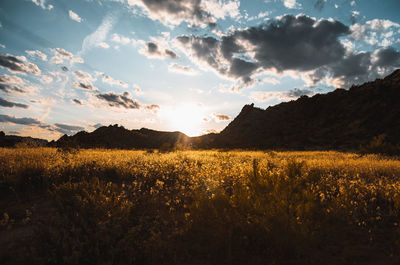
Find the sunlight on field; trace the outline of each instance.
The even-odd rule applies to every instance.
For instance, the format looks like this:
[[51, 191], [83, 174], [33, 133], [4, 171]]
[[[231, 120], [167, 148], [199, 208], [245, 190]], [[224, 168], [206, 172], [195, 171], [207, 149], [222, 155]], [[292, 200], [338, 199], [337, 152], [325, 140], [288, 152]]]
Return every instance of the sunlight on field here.
[[[48, 148], [36, 149], [4, 149], [0, 150], [0, 184], [12, 191], [6, 199], [30, 200], [39, 194], [47, 194], [54, 203], [55, 210], [40, 225], [27, 259], [34, 257], [39, 263], [88, 264], [119, 260], [128, 263], [153, 264], [165, 263], [170, 264], [242, 264], [288, 263], [296, 261], [300, 264], [344, 264], [367, 259], [389, 262], [399, 258], [400, 160], [380, 156], [333, 152], [308, 152], [192, 151], [161, 153], [157, 151], [95, 150], [66, 151]], [[10, 229], [19, 223], [6, 209], [2, 214], [1, 226]], [[31, 211], [33, 217], [37, 208]]]

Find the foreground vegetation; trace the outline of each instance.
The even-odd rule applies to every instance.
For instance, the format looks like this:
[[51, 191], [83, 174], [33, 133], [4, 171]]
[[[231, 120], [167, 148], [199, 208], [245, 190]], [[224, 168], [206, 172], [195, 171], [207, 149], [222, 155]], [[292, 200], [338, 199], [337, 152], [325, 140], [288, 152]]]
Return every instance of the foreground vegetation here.
[[181, 151], [162, 153], [157, 151], [61, 150], [46, 148], [26, 148], [4, 149], [0, 150], [0, 264], [398, 264], [400, 249], [400, 160], [373, 155], [361, 155], [333, 152], [303, 152]]

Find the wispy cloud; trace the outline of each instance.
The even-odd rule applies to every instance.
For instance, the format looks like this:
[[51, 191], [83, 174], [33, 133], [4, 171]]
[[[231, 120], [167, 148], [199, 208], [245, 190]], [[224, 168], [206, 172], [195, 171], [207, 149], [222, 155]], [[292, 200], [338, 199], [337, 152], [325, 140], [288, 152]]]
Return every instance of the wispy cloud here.
[[81, 51], [77, 55], [81, 56], [89, 50], [93, 48], [94, 47], [98, 46], [98, 44], [104, 42], [109, 32], [117, 21], [117, 17], [115, 13], [110, 13], [104, 18], [102, 22], [96, 30], [92, 33], [85, 37], [83, 41]]
[[169, 72], [177, 73], [182, 74], [189, 75], [194, 76], [192, 75], [197, 75], [199, 74], [198, 71], [195, 70], [188, 66], [180, 65], [181, 64], [171, 63], [173, 64], [169, 64], [168, 69]]

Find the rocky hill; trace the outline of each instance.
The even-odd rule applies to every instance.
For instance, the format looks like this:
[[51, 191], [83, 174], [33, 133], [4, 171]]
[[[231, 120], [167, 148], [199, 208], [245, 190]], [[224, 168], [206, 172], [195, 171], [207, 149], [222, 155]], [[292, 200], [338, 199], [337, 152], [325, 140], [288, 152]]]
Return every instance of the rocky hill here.
[[29, 137], [25, 137], [14, 135], [7, 135], [2, 131], [0, 131], [0, 147], [13, 147], [17, 145], [18, 144], [22, 144], [26, 146], [37, 147], [42, 146], [46, 146], [50, 143], [47, 140]]
[[65, 146], [78, 146], [82, 148], [118, 148], [122, 149], [155, 148], [170, 148], [179, 145], [183, 146], [189, 144], [191, 138], [180, 132], [165, 132], [152, 130], [144, 128], [137, 130], [128, 130], [121, 126], [115, 125], [101, 127], [90, 133], [82, 131], [72, 136], [63, 135], [55, 144], [60, 147]]
[[325, 94], [318, 94], [312, 97], [303, 96], [296, 100], [279, 104], [265, 109], [255, 108], [253, 104], [244, 106], [239, 114], [221, 133], [203, 141], [204, 145], [228, 148], [253, 148], [314, 149], [341, 149], [348, 150], [357, 149], [361, 145], [368, 143], [375, 136], [385, 134], [388, 142], [400, 144], [400, 69], [385, 78], [381, 79], [358, 86], [353, 86], [349, 90], [341, 89]]

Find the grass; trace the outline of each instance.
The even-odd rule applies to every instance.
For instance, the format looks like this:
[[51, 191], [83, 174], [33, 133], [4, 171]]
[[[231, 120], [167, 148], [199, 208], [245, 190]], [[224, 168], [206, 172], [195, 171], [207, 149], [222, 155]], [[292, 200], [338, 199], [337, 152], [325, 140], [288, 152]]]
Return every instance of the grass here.
[[142, 151], [102, 150], [82, 150], [70, 152], [49, 148], [23, 148], [9, 149], [1, 148], [0, 153], [0, 264], [306, 264], [398, 264], [400, 245], [400, 160], [381, 156], [333, 152], [305, 152], [191, 151], [179, 151], [166, 153]]

